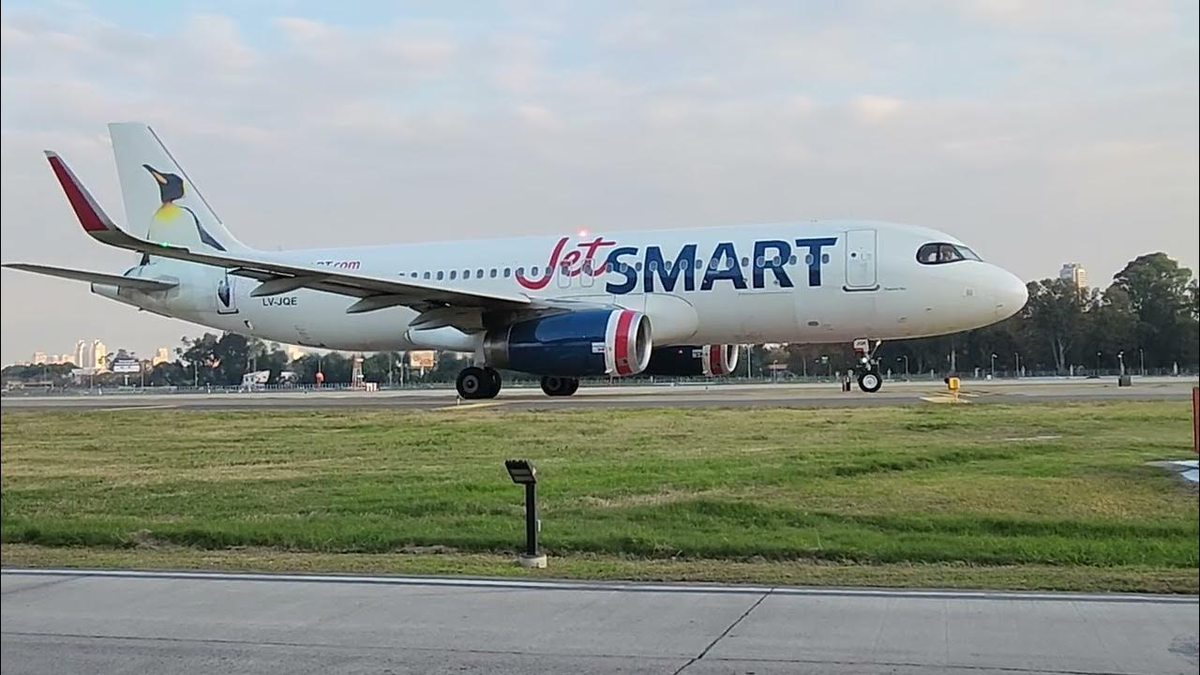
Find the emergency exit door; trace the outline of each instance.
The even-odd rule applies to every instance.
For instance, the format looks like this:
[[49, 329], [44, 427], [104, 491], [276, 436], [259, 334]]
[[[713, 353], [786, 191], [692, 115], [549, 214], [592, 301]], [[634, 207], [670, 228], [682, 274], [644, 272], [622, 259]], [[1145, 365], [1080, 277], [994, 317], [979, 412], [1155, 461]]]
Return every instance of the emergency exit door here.
[[846, 248], [845, 259], [846, 279], [845, 286], [846, 290], [873, 290], [877, 288], [876, 253], [876, 231], [872, 229], [846, 231]]

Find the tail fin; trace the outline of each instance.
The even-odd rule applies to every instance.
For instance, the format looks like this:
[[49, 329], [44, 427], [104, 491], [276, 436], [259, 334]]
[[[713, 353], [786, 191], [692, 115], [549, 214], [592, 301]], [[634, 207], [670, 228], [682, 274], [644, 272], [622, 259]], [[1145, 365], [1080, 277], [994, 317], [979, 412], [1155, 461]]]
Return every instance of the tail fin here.
[[228, 231], [186, 174], [150, 127], [143, 123], [110, 123], [109, 128], [129, 227], [132, 233], [158, 243], [182, 245], [198, 251], [243, 251], [250, 250]]

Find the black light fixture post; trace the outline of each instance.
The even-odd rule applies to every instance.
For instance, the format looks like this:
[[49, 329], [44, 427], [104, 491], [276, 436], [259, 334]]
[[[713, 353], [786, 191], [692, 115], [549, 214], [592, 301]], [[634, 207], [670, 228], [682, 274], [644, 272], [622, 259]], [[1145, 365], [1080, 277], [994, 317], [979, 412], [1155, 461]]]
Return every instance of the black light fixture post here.
[[546, 556], [539, 552], [538, 545], [539, 524], [537, 506], [537, 476], [536, 469], [532, 463], [523, 459], [511, 459], [505, 461], [506, 470], [514, 483], [525, 486], [526, 545], [524, 554], [519, 559], [520, 565], [531, 568], [545, 568], [547, 563]]

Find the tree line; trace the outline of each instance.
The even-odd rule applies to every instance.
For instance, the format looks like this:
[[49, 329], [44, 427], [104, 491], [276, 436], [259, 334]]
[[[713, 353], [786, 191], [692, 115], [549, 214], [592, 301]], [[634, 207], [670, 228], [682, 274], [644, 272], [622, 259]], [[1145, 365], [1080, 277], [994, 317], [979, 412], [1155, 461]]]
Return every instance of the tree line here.
[[[1150, 253], [1130, 261], [1106, 288], [1079, 288], [1067, 280], [1045, 279], [1028, 283], [1029, 301], [1020, 313], [992, 326], [939, 337], [884, 343], [878, 354], [882, 371], [900, 374], [990, 373], [994, 369], [997, 375], [1114, 372], [1123, 359], [1127, 372], [1196, 372], [1200, 365], [1200, 295], [1193, 273], [1163, 253]], [[290, 381], [312, 385], [320, 371], [326, 384], [350, 382], [354, 356], [342, 353], [306, 354], [294, 360], [279, 345], [233, 333], [205, 334], [198, 338], [183, 337], [172, 362], [159, 363], [129, 383], [151, 386], [239, 386], [246, 372], [268, 371], [270, 385]], [[751, 347], [748, 365], [744, 360], [735, 375], [758, 377], [832, 376], [855, 367], [851, 345], [794, 345]], [[464, 362], [442, 353], [435, 368], [422, 372], [411, 369], [402, 352], [383, 352], [365, 356], [362, 366], [364, 381], [388, 384], [453, 381]], [[4, 368], [3, 380], [49, 382], [65, 386], [71, 384], [71, 365], [29, 365]], [[81, 385], [120, 383], [123, 377], [103, 373]], [[120, 349], [117, 359], [135, 356]]]

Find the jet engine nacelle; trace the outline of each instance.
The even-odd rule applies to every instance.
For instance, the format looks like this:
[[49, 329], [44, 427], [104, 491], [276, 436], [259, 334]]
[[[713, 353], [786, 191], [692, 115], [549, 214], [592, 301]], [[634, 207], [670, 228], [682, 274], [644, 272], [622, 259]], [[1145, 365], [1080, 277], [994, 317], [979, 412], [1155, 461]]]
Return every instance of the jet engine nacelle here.
[[737, 345], [720, 344], [699, 346], [677, 346], [654, 349], [645, 374], [668, 376], [719, 376], [728, 375], [734, 372], [738, 364], [739, 350]]
[[643, 372], [651, 360], [652, 344], [650, 320], [643, 313], [625, 309], [612, 310], [597, 309], [562, 313], [516, 322], [504, 328], [487, 331], [483, 345], [489, 366], [535, 374], [574, 377], [593, 375], [630, 376]]

